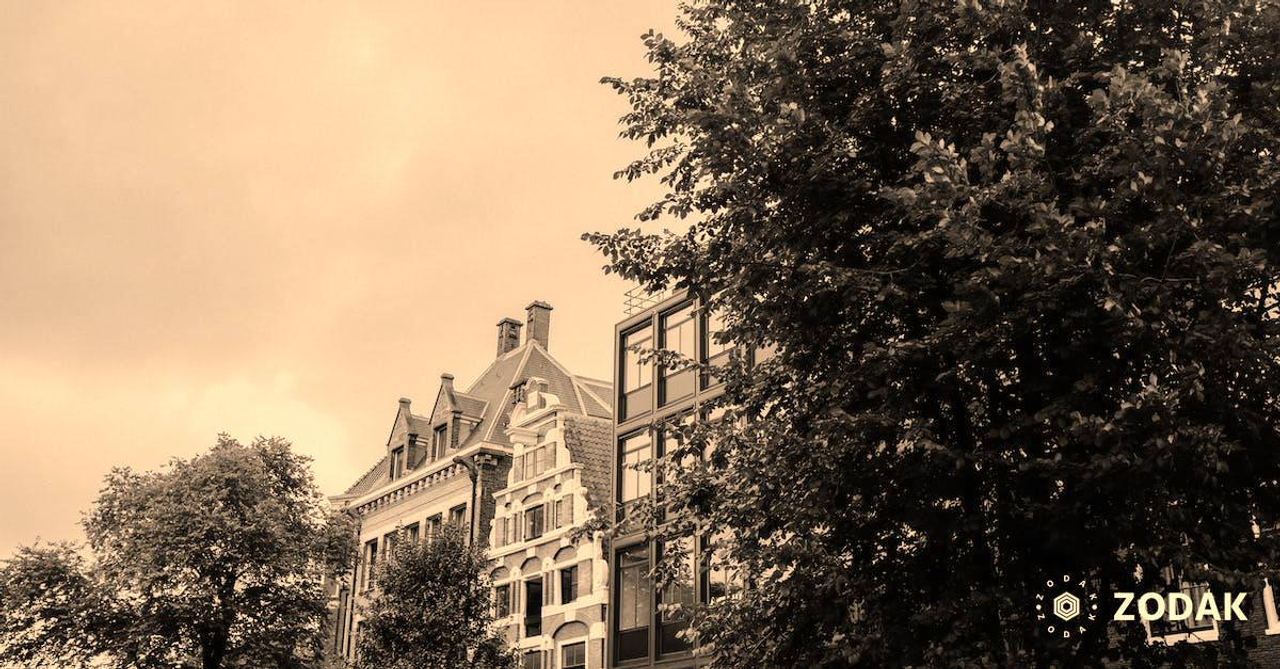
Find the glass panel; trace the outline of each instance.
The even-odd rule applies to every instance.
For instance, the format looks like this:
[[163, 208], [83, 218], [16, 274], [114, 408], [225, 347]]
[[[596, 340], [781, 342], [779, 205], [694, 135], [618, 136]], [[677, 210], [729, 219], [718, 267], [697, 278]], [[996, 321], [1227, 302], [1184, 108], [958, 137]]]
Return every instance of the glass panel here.
[[494, 588], [494, 594], [495, 616], [502, 619], [510, 614], [510, 586], [505, 584]]
[[622, 441], [621, 448], [622, 452], [620, 478], [620, 500], [623, 504], [649, 495], [651, 488], [651, 471], [643, 471], [636, 469], [636, 465], [649, 461], [651, 457], [651, 440], [648, 432], [644, 431], [627, 437]]
[[541, 634], [543, 591], [541, 578], [526, 581], [525, 635], [526, 636], [537, 636]]
[[673, 581], [664, 587], [661, 593], [661, 600], [664, 605], [680, 604], [681, 611], [665, 611], [661, 613], [661, 632], [659, 638], [659, 653], [685, 652], [691, 648], [690, 644], [679, 637], [679, 633], [689, 626], [689, 610], [695, 602], [693, 559], [693, 539], [686, 536], [677, 540], [683, 557]]
[[625, 394], [622, 399], [622, 410], [621, 417], [625, 419], [637, 415], [644, 413], [650, 410], [652, 400], [653, 386], [650, 384]]
[[[662, 346], [665, 350], [677, 353], [690, 360], [694, 360], [696, 355], [695, 345], [696, 333], [693, 306], [691, 303], [662, 316], [663, 331]], [[694, 370], [684, 369], [664, 376], [659, 399], [660, 404], [665, 404], [669, 401], [687, 396], [693, 392], [695, 375]]]
[[577, 570], [575, 566], [560, 570], [561, 582], [561, 604], [573, 602], [577, 597], [576, 589], [577, 577]]
[[649, 632], [652, 616], [653, 591], [648, 575], [649, 566], [647, 546], [641, 545], [618, 552], [616, 563], [618, 589], [615, 638], [616, 660], [621, 661], [649, 657]]
[[564, 646], [562, 650], [562, 669], [585, 669], [586, 665], [586, 652], [585, 641]]
[[526, 511], [526, 538], [530, 539], [539, 537], [543, 534], [544, 528], [544, 515], [545, 511], [544, 506], [540, 505], [531, 508]]
[[646, 327], [627, 334], [622, 337], [621, 349], [623, 381], [623, 392], [629, 392], [652, 382], [652, 365], [639, 363], [640, 358], [645, 354], [631, 350], [634, 346], [644, 351], [652, 347], [652, 338], [650, 328]]
[[661, 404], [665, 405], [673, 401], [687, 397], [693, 393], [695, 380], [697, 376], [697, 369], [686, 369], [663, 378]]
[[705, 317], [703, 359], [713, 364], [722, 365], [727, 358], [727, 354], [733, 347], [728, 343], [718, 343], [713, 335], [723, 332], [724, 326], [723, 321], [716, 312], [708, 312]]
[[540, 651], [529, 651], [523, 657], [523, 669], [542, 669], [542, 655]]
[[620, 587], [618, 617], [618, 630], [626, 630], [650, 626], [652, 590], [648, 574], [649, 569], [647, 547], [641, 546], [618, 553], [618, 580]]
[[644, 327], [621, 336], [620, 351], [620, 367], [621, 385], [620, 418], [624, 419], [647, 411], [651, 408], [653, 373], [652, 362], [641, 363], [640, 359], [645, 354], [630, 350], [633, 346], [645, 350], [652, 348], [652, 328]]

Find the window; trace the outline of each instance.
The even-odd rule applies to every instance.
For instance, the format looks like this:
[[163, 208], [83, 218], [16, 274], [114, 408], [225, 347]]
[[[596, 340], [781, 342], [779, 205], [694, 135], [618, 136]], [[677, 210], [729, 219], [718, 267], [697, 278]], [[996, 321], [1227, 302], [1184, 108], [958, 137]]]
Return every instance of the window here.
[[[693, 304], [689, 303], [661, 316], [662, 336], [661, 346], [664, 350], [679, 354], [690, 361], [696, 360], [695, 341], [696, 333]], [[670, 370], [663, 370], [659, 387], [659, 405], [664, 405], [672, 401], [686, 397], [693, 393], [696, 370], [688, 367], [682, 369], [678, 367]]]
[[367, 542], [365, 549], [366, 564], [364, 574], [363, 586], [367, 590], [374, 588], [376, 573], [375, 575], [378, 553], [378, 542], [376, 538]]
[[400, 478], [404, 473], [405, 465], [405, 451], [403, 446], [392, 450], [390, 461], [390, 478], [393, 480]]
[[572, 643], [562, 647], [562, 654], [561, 669], [586, 669], [586, 649], [585, 642]]
[[681, 638], [678, 634], [689, 627], [689, 610], [695, 602], [693, 559], [693, 537], [685, 536], [670, 542], [676, 546], [675, 551], [681, 555], [681, 563], [673, 581], [660, 591], [660, 601], [664, 606], [679, 605], [680, 611], [664, 610], [659, 614], [660, 631], [658, 638], [660, 655], [688, 651], [691, 646], [689, 642]]
[[705, 536], [702, 540], [702, 551], [700, 558], [702, 601], [710, 603], [723, 597], [737, 597], [743, 589], [743, 584], [739, 575], [728, 567], [724, 554], [723, 549], [716, 545], [717, 540]]
[[455, 527], [460, 528], [464, 528], [466, 524], [466, 506], [464, 503], [449, 510], [449, 523]]
[[542, 652], [534, 650], [536, 651], [529, 651], [524, 654], [522, 660], [522, 669], [542, 669]]
[[544, 519], [545, 509], [544, 505], [540, 505], [529, 508], [525, 512], [525, 535], [526, 539], [532, 539], [542, 536], [544, 529]]
[[511, 589], [510, 584], [504, 584], [494, 587], [494, 614], [496, 618], [503, 618], [511, 614]]
[[577, 566], [560, 569], [561, 604], [565, 604], [570, 603], [577, 599]]
[[621, 458], [619, 492], [622, 511], [625, 515], [627, 504], [650, 494], [652, 484], [652, 472], [638, 468], [651, 460], [652, 449], [650, 434], [645, 430], [624, 438], [620, 444]]
[[615, 652], [617, 662], [649, 657], [649, 629], [651, 625], [653, 593], [648, 574], [649, 568], [648, 549], [645, 544], [618, 551], [615, 563], [617, 587], [615, 621]]
[[447, 423], [434, 427], [433, 434], [433, 441], [432, 445], [433, 453], [433, 459], [437, 459], [442, 458], [448, 446], [447, 429]]
[[573, 523], [573, 499], [570, 495], [556, 499], [555, 506], [555, 527], [560, 528]]
[[640, 362], [641, 357], [646, 354], [631, 349], [635, 347], [643, 351], [652, 347], [652, 330], [647, 326], [625, 334], [621, 338], [619, 356], [622, 394], [620, 400], [620, 419], [625, 419], [649, 411], [651, 407], [653, 373], [652, 362]]
[[419, 523], [412, 523], [406, 527], [403, 531], [407, 540], [412, 544], [418, 543], [420, 536], [420, 527]]
[[1216, 639], [1215, 621], [1212, 617], [1196, 618], [1194, 614], [1203, 595], [1208, 592], [1208, 585], [1203, 583], [1193, 585], [1182, 581], [1175, 574], [1173, 568], [1164, 568], [1163, 574], [1167, 583], [1177, 584], [1177, 591], [1190, 597], [1190, 617], [1181, 620], [1173, 619], [1172, 612], [1166, 611], [1164, 616], [1149, 623], [1150, 637], [1169, 637], [1173, 635], [1186, 635], [1187, 640], [1192, 640], [1199, 636], [1210, 635]]
[[556, 444], [548, 444], [537, 448], [526, 449], [522, 456], [516, 457], [513, 466], [516, 481], [534, 478], [555, 467], [556, 461]]
[[[661, 426], [660, 452], [658, 458], [666, 458], [679, 449], [684, 443], [683, 429], [689, 427], [692, 423], [692, 413], [686, 413]], [[667, 459], [659, 480], [674, 483], [680, 475], [682, 470], [695, 466], [698, 459], [696, 455], [683, 456], [677, 461], [673, 458]]]
[[[701, 340], [702, 344], [702, 362], [714, 367], [722, 367], [727, 364], [733, 347], [729, 342], [720, 343], [716, 341], [716, 334], [723, 332], [724, 328], [723, 322], [718, 313], [708, 311], [704, 314]], [[708, 373], [704, 377], [702, 381], [703, 388], [709, 387], [719, 382], [712, 374]]]
[[396, 545], [397, 545], [398, 532], [392, 532], [387, 534], [383, 538], [383, 550], [386, 560], [389, 561], [394, 557]]
[[537, 473], [541, 474], [554, 468], [556, 464], [556, 444], [547, 444], [538, 449], [538, 459], [536, 469]]
[[439, 534], [442, 527], [442, 517], [439, 513], [427, 519], [427, 538], [429, 539]]
[[543, 591], [542, 577], [538, 577], [525, 581], [525, 636], [528, 637], [541, 635]]

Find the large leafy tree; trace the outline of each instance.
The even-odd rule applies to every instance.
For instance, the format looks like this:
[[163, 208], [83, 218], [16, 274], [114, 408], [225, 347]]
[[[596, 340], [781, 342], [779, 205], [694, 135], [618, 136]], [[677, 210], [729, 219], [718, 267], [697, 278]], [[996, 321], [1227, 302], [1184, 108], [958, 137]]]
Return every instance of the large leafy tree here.
[[[752, 371], [739, 364], [726, 369], [728, 419], [700, 427], [658, 467], [679, 467], [659, 495], [679, 511], [671, 531], [697, 520], [722, 532], [721, 549], [754, 587], [697, 613], [694, 628], [718, 666], [1026, 666], [1122, 659], [1138, 667], [1166, 661], [1238, 661], [1245, 640], [1228, 624], [1221, 643], [1167, 649], [1147, 644], [1141, 624], [1103, 626], [1065, 644], [1045, 637], [1032, 607], [1046, 580], [1068, 572], [1100, 591], [1166, 589], [1165, 574], [1234, 591], [1256, 588], [1277, 559], [1277, 540], [1264, 532], [1280, 515], [1278, 280], [1280, 213], [1280, 6], [1271, 1], [996, 0], [806, 1], [701, 0], [681, 6], [681, 40], [650, 33], [644, 39], [655, 74], [634, 80], [605, 79], [632, 104], [621, 133], [648, 148], [619, 178], [660, 177], [666, 194], [637, 217], [648, 226], [678, 219], [678, 232], [632, 229], [586, 236], [609, 258], [608, 269], [650, 287], [689, 287], [725, 315], [728, 338], [743, 348], [776, 344], [778, 356]], [[718, 447], [706, 462], [679, 465], [709, 439]]]
[[87, 555], [68, 544], [21, 549], [0, 568], [0, 662], [60, 666], [111, 666], [134, 669], [249, 667], [295, 668], [319, 666], [328, 598], [324, 588], [325, 575], [343, 572], [353, 553], [351, 525], [345, 517], [332, 515], [311, 477], [308, 460], [291, 452], [289, 443], [279, 438], [259, 438], [247, 447], [222, 434], [211, 451], [191, 459], [175, 459], [166, 469], [141, 474], [125, 469], [114, 470], [84, 523], [88, 539]]
[[515, 666], [515, 655], [494, 625], [491, 591], [487, 574], [492, 565], [483, 548], [468, 543], [464, 534], [451, 525], [424, 542], [401, 540], [376, 575], [377, 590], [365, 613], [357, 643], [359, 669], [417, 669], [423, 667], [446, 669], [510, 669]]

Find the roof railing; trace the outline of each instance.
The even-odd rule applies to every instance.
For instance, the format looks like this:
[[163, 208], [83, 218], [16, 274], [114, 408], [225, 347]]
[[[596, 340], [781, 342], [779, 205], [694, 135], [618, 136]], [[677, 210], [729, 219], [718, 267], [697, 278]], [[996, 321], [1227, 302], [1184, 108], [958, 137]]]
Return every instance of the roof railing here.
[[670, 296], [670, 291], [666, 289], [657, 292], [649, 291], [640, 286], [636, 286], [624, 292], [624, 312], [625, 316], [631, 316], [651, 308]]

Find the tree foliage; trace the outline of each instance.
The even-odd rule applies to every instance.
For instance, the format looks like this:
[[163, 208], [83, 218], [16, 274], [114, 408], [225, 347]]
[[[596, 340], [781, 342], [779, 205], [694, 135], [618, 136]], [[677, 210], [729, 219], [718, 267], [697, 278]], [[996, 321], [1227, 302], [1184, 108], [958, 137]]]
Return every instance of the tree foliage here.
[[494, 626], [491, 591], [487, 576], [491, 563], [482, 547], [468, 544], [464, 533], [448, 525], [429, 539], [421, 542], [401, 541], [377, 572], [375, 596], [367, 607], [357, 642], [358, 654], [357, 669], [417, 669], [423, 667], [481, 669], [509, 669], [515, 666], [515, 656]]
[[[746, 594], [699, 611], [694, 627], [718, 666], [1030, 666], [1122, 660], [1144, 667], [1166, 660], [1233, 662], [1245, 641], [1228, 624], [1224, 643], [1167, 649], [1147, 644], [1141, 625], [1108, 626], [1064, 645], [1042, 637], [1032, 600], [1046, 579], [1066, 572], [1088, 579], [1099, 592], [1167, 589], [1162, 568], [1232, 591], [1257, 587], [1278, 556], [1275, 536], [1253, 531], [1274, 526], [1280, 511], [1277, 296], [1280, 93], [1280, 6], [1268, 0], [1131, 1], [903, 0], [898, 2], [702, 0], [681, 6], [681, 41], [651, 33], [644, 38], [654, 75], [632, 80], [604, 79], [631, 103], [621, 135], [645, 144], [646, 153], [615, 176], [629, 180], [656, 174], [667, 190], [638, 220], [683, 219], [680, 232], [633, 230], [584, 235], [609, 258], [608, 270], [656, 289], [672, 286], [694, 290], [726, 316], [726, 336], [742, 348], [776, 344], [777, 357], [751, 371], [739, 360], [726, 370], [726, 420], [700, 427], [659, 466], [682, 469], [659, 489], [661, 500], [682, 511], [725, 534], [721, 547], [754, 585]], [[708, 460], [679, 465], [712, 438], [718, 447]]]
[[21, 549], [0, 571], [0, 661], [85, 667], [106, 661], [112, 666], [133, 669], [248, 667], [310, 668], [319, 664], [327, 606], [324, 576], [344, 571], [353, 551], [350, 524], [344, 517], [332, 517], [312, 480], [307, 459], [292, 453], [286, 440], [260, 437], [247, 447], [222, 434], [211, 451], [191, 459], [175, 459], [162, 471], [139, 473], [126, 469], [114, 469], [84, 523], [88, 541], [88, 557], [69, 545]]

